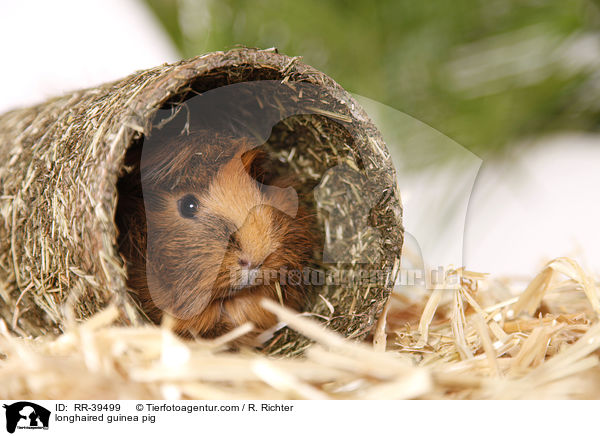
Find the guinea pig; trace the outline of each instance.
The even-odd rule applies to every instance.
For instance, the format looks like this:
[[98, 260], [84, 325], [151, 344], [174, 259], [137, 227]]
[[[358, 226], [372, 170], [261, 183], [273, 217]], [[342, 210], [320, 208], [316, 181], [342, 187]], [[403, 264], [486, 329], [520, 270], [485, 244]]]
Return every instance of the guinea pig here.
[[296, 310], [302, 310], [308, 297], [306, 288], [298, 279], [292, 283], [286, 279], [286, 272], [300, 272], [310, 263], [316, 243], [313, 227], [313, 218], [299, 205], [296, 191], [287, 179], [270, 175], [266, 155], [250, 145], [250, 140], [243, 138], [236, 139], [204, 130], [146, 142], [141, 152], [140, 171], [122, 179], [117, 216], [121, 233], [119, 237], [120, 251], [126, 262], [128, 274], [127, 287], [139, 297], [142, 307], [151, 320], [159, 323], [165, 311], [175, 319], [174, 329], [183, 336], [212, 338], [223, 334], [249, 321], [255, 326], [254, 332], [237, 342], [251, 344], [257, 335], [275, 324], [275, 316], [261, 306], [260, 301], [266, 296]]

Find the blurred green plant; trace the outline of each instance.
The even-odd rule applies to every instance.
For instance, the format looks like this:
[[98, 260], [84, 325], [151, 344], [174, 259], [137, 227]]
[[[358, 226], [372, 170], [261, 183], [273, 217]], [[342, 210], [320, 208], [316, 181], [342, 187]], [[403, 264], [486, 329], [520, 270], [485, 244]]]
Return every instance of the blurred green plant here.
[[600, 37], [597, 33], [600, 15], [596, 4], [586, 0], [433, 0], [419, 2], [408, 0], [380, 0], [371, 2], [306, 0], [301, 2], [266, 0], [247, 2], [239, 0], [145, 0], [166, 28], [184, 58], [216, 50], [223, 50], [240, 45], [259, 48], [275, 47], [289, 56], [302, 56], [305, 62], [327, 73], [348, 90], [383, 103], [423, 121], [479, 155], [486, 156], [523, 137], [539, 135], [558, 130], [596, 130], [600, 108]]

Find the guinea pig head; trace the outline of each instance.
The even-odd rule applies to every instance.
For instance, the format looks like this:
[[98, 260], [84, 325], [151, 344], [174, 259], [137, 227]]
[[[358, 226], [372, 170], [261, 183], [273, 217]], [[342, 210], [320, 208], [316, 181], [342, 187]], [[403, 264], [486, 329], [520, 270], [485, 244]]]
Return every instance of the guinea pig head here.
[[242, 293], [247, 296], [254, 286], [263, 294], [265, 286], [277, 279], [278, 270], [301, 268], [310, 256], [311, 242], [306, 226], [306, 217], [298, 206], [298, 197], [294, 188], [261, 183], [263, 173], [258, 164], [264, 156], [256, 149], [251, 149], [245, 140], [219, 142], [214, 138], [190, 138], [162, 152], [160, 156], [151, 156], [142, 167], [147, 225], [147, 279], [150, 296], [157, 307], [181, 319], [189, 319], [200, 314], [212, 303], [220, 299], [231, 299]]

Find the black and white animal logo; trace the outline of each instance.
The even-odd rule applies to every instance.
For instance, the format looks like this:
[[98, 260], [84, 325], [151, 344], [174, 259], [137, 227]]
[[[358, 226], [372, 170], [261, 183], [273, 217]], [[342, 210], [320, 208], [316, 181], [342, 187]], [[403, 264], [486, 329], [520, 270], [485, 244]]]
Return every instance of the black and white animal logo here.
[[25, 401], [21, 401], [8, 405], [4, 405], [6, 417], [6, 429], [10, 434], [14, 433], [16, 429], [48, 429], [50, 416], [51, 412], [45, 408], [34, 403]]

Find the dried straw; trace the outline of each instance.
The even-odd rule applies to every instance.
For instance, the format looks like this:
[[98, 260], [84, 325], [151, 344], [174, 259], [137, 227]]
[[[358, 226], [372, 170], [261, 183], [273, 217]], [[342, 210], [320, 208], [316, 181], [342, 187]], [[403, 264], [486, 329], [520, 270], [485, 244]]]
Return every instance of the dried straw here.
[[[119, 311], [111, 306], [83, 323], [72, 324], [59, 336], [34, 339], [18, 338], [2, 326], [0, 338], [0, 398], [18, 398], [225, 399], [451, 399], [600, 398], [600, 373], [598, 362], [600, 343], [600, 324], [594, 308], [597, 297], [594, 281], [573, 260], [562, 258], [549, 263], [542, 272], [545, 280], [533, 279], [524, 289], [517, 282], [508, 286], [463, 270], [463, 286], [442, 296], [436, 292], [427, 300], [409, 302], [402, 296], [393, 299], [388, 311], [385, 330], [379, 325], [374, 334], [375, 346], [369, 341], [352, 341], [323, 326], [309, 317], [293, 313], [275, 302], [265, 301], [264, 306], [292, 329], [314, 340], [302, 357], [274, 358], [246, 348], [235, 354], [226, 350], [226, 342], [243, 333], [247, 327], [212, 341], [185, 342], [172, 334], [166, 326], [123, 327], [115, 324]], [[522, 307], [533, 308], [533, 314], [517, 310]], [[387, 346], [380, 346], [383, 336], [387, 336]], [[423, 341], [422, 330], [427, 331], [427, 339]], [[536, 308], [530, 301], [539, 302]]]

